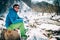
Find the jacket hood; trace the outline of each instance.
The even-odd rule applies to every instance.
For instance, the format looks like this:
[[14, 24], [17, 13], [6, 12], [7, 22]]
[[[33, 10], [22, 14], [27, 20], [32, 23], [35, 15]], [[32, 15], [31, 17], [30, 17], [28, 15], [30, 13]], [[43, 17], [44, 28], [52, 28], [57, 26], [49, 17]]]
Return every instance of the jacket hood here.
[[9, 12], [11, 12], [15, 11], [16, 12], [11, 6], [9, 9]]

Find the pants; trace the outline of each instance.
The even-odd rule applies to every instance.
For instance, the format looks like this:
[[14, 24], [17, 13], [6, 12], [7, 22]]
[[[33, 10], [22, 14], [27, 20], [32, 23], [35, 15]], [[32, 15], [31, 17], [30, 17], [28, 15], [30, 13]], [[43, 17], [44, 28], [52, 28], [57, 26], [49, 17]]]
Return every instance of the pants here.
[[27, 37], [25, 34], [25, 32], [24, 23], [22, 22], [18, 23], [12, 24], [8, 27], [8, 30], [12, 30], [18, 28], [19, 28], [21, 33], [21, 37]]

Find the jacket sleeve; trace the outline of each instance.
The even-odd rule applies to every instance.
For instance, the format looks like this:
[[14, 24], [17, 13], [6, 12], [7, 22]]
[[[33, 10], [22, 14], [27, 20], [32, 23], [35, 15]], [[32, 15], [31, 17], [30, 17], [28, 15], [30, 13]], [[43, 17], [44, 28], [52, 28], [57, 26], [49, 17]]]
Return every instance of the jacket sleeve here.
[[24, 22], [23, 21], [23, 19], [21, 18], [17, 19], [15, 18], [15, 14], [12, 12], [10, 12], [9, 17], [12, 23]]
[[17, 15], [17, 19], [24, 19], [22, 18], [18, 16]]
[[23, 19], [17, 19], [12, 23], [16, 23], [23, 22]]

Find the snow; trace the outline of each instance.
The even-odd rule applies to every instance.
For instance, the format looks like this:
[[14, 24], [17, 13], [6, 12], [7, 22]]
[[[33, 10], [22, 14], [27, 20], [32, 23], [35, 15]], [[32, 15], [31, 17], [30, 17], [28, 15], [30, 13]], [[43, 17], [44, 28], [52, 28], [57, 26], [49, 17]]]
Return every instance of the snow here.
[[[23, 4], [24, 8], [22, 8], [22, 12], [18, 12], [18, 16], [23, 18], [24, 19], [24, 23], [25, 29], [27, 29], [26, 35], [30, 37], [27, 38], [27, 40], [41, 40], [39, 39], [44, 40], [48, 40], [50, 38], [46, 36], [48, 35], [47, 34], [46, 30], [51, 30], [55, 31], [58, 30], [56, 31], [60, 30], [60, 26], [58, 26], [58, 23], [60, 25], [60, 22], [55, 21], [50, 19], [52, 15], [55, 15], [55, 13], [50, 14], [46, 13], [45, 12], [43, 17], [41, 14], [43, 13], [38, 13], [31, 11], [31, 8], [29, 8], [24, 2]], [[0, 27], [4, 27], [5, 26], [1, 25], [5, 23], [5, 19], [4, 17], [4, 21], [0, 20]], [[60, 16], [55, 16], [57, 17], [53, 17], [53, 19], [57, 19], [55, 18], [59, 19], [60, 17]], [[55, 37], [51, 39], [49, 40], [56, 40]], [[23, 11], [27, 10], [26, 11], [26, 12]], [[29, 9], [30, 11], [28, 11]], [[24, 7], [24, 5], [25, 5], [25, 6]], [[20, 32], [19, 31], [19, 33], [20, 33]]]
[[55, 16], [51, 19], [56, 20], [60, 21], [60, 15], [56, 16], [58, 15]]
[[40, 2], [44, 1], [49, 3], [52, 4], [53, 4], [53, 0], [32, 0], [32, 2]]
[[[25, 29], [27, 29], [26, 35], [30, 37], [27, 38], [27, 40], [41, 40], [39, 39], [45, 40], [49, 40], [47, 39], [51, 40], [56, 40], [56, 38], [53, 38], [49, 39], [49, 37], [47, 37], [47, 33], [46, 30], [51, 30], [55, 31], [58, 30], [56, 31], [60, 30], [60, 26], [58, 26], [58, 23], [60, 25], [59, 22], [49, 19], [56, 14], [54, 13], [49, 14], [51, 13], [44, 13], [43, 17], [42, 14], [43, 13], [40, 13], [34, 12], [30, 10], [31, 11], [28, 11], [24, 12], [24, 11], [20, 13], [19, 14], [20, 17], [24, 18], [24, 21]], [[22, 9], [25, 10], [27, 9]], [[26, 8], [26, 7], [25, 6], [25, 8]], [[28, 7], [27, 6], [27, 8], [28, 8]], [[29, 9], [30, 9], [30, 8], [29, 7]], [[45, 34], [45, 35], [44, 36], [44, 34]]]
[[56, 38], [52, 38], [49, 40], [58, 40]]
[[60, 30], [60, 26], [55, 25], [51, 24], [46, 24], [44, 23], [40, 25], [41, 30], [42, 29], [51, 30], [55, 31], [56, 30]]
[[28, 31], [27, 35], [31, 36], [27, 38], [29, 39], [27, 40], [31, 39], [33, 39], [31, 38], [35, 36], [37, 40], [40, 38], [48, 40], [48, 38], [42, 34], [44, 33], [36, 28], [34, 28], [32, 29], [29, 31]]

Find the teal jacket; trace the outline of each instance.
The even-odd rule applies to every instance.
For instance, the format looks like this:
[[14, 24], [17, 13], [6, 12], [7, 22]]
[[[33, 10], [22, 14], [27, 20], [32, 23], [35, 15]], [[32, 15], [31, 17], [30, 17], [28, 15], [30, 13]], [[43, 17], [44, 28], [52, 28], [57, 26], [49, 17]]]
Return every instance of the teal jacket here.
[[18, 16], [16, 11], [12, 8], [11, 9], [10, 7], [9, 12], [6, 18], [5, 25], [7, 27], [8, 27], [12, 24], [20, 22], [23, 22], [23, 18], [21, 18]]

